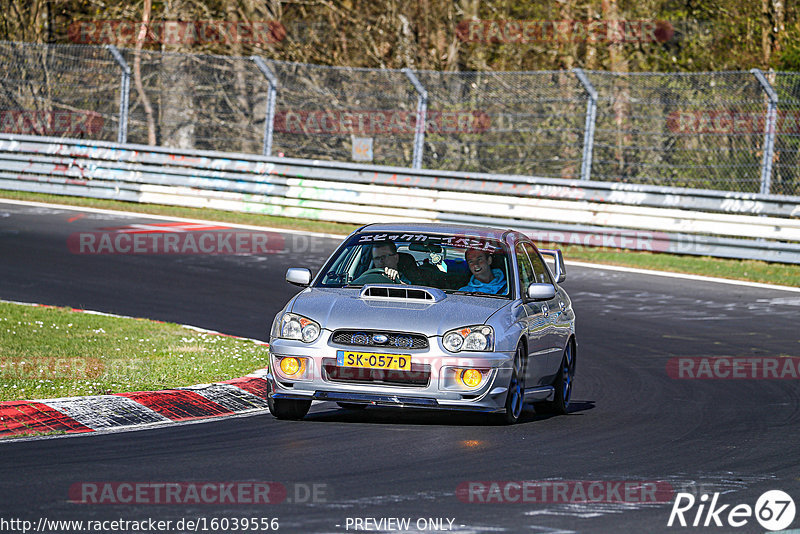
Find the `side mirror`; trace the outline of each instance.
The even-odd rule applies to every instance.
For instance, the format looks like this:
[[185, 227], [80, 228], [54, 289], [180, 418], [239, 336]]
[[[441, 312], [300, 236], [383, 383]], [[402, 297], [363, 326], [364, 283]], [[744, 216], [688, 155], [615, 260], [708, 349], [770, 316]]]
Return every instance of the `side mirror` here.
[[528, 299], [539, 301], [542, 300], [549, 300], [555, 297], [556, 292], [554, 285], [547, 283], [531, 283], [528, 287], [526, 293]]
[[561, 250], [553, 249], [539, 249], [539, 252], [543, 255], [552, 257], [554, 261], [554, 272], [551, 272], [557, 283], [560, 284], [566, 280], [566, 271], [563, 256]]
[[286, 275], [286, 281], [297, 286], [306, 287], [310, 285], [312, 278], [312, 274], [310, 270], [306, 268], [288, 268]]

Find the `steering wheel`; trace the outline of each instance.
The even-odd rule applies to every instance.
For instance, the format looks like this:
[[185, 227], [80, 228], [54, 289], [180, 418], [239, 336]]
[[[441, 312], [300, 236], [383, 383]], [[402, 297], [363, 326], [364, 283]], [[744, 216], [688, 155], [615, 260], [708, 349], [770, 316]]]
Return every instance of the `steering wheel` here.
[[396, 281], [387, 276], [382, 268], [370, 268], [350, 283], [358, 285], [373, 283], [386, 283], [386, 281], [397, 284], [400, 283], [399, 279]]

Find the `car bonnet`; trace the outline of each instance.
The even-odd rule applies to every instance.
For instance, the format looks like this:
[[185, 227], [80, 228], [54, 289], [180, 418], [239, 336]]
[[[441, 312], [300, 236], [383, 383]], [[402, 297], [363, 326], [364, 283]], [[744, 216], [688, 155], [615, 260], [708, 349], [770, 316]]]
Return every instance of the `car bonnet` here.
[[441, 335], [451, 329], [485, 323], [489, 317], [503, 307], [511, 304], [511, 300], [467, 295], [449, 295], [437, 302], [424, 302], [413, 300], [361, 298], [361, 288], [310, 288], [297, 296], [292, 306], [292, 312], [316, 321], [325, 329], [356, 328], [420, 333], [428, 336]]

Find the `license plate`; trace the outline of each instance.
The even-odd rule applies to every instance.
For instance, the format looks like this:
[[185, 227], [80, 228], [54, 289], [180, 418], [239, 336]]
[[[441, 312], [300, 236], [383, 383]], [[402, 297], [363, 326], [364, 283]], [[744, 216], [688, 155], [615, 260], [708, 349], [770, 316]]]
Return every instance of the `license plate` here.
[[337, 353], [337, 366], [344, 367], [353, 367], [377, 369], [400, 370], [411, 371], [411, 359], [410, 355], [385, 354], [364, 352], [345, 351], [339, 350]]

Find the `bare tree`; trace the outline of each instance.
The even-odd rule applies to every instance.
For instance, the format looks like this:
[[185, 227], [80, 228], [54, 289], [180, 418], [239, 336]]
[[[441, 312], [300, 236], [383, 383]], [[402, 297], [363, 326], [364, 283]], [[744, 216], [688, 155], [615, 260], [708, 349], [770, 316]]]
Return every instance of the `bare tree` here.
[[[198, 65], [199, 59], [192, 56], [177, 53], [185, 48], [188, 43], [168, 43], [165, 30], [162, 42], [162, 51], [159, 82], [160, 122], [163, 133], [163, 145], [179, 148], [195, 148], [195, 141], [198, 111], [195, 104], [195, 93], [206, 95], [210, 92], [208, 88], [210, 84], [201, 65]], [[190, 8], [181, 0], [167, 0], [164, 5], [165, 24], [174, 24], [191, 14]], [[209, 99], [208, 105], [213, 107], [213, 99]], [[178, 36], [182, 35], [179, 29]]]
[[1, 18], [3, 34], [16, 40], [30, 41], [39, 43], [44, 42], [45, 32], [50, 30], [49, 18], [50, 2], [43, 0], [0, 0], [0, 6], [3, 14]]
[[[624, 176], [626, 163], [625, 159], [625, 147], [629, 145], [631, 141], [630, 135], [624, 132], [630, 112], [629, 108], [630, 100], [630, 91], [626, 79], [618, 79], [614, 94], [614, 98], [612, 106], [614, 114], [614, 122], [617, 130], [615, 155], [618, 176]], [[608, 42], [609, 51], [608, 66], [612, 72], [627, 72], [628, 64], [622, 42]], [[620, 19], [616, 0], [601, 0], [601, 6], [604, 20], [611, 24]]]
[[148, 144], [152, 145], [156, 145], [156, 129], [152, 106], [148, 98], [143, 86], [141, 70], [141, 56], [142, 48], [146, 38], [152, 9], [152, 0], [144, 0], [142, 19], [136, 39], [134, 61], [134, 82], [140, 99], [144, 108], [148, 130]]
[[769, 68], [771, 57], [780, 55], [781, 49], [781, 40], [785, 32], [785, 12], [784, 5], [782, 0], [762, 0], [762, 50], [763, 64], [765, 68]]

